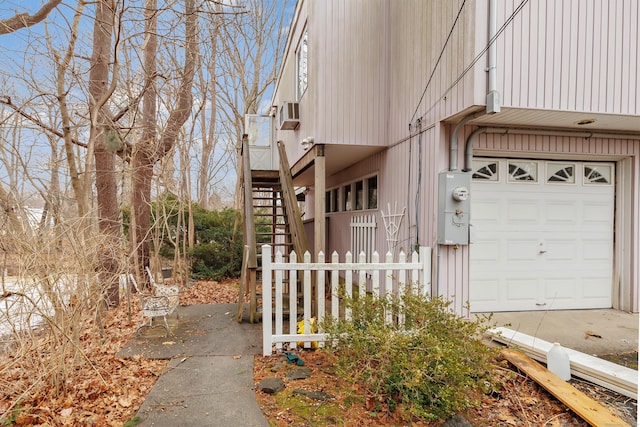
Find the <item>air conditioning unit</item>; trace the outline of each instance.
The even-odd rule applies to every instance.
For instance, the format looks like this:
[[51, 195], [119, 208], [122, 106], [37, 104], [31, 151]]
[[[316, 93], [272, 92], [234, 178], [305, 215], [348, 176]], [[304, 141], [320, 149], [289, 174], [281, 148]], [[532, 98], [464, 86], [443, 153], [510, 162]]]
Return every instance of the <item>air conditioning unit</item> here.
[[293, 130], [297, 128], [299, 124], [299, 103], [295, 102], [284, 102], [280, 108], [279, 113], [279, 130]]

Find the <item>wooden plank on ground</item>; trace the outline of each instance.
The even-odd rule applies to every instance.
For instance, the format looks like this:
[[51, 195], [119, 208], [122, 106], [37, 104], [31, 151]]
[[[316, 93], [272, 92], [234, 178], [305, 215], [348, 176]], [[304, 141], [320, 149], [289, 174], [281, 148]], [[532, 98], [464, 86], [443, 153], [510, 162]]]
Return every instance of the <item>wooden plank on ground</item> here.
[[[569, 356], [571, 368], [571, 374], [637, 400], [638, 396], [638, 371], [568, 348], [565, 348]], [[504, 327], [498, 327], [486, 332], [493, 340], [521, 350], [534, 359], [546, 364], [546, 356], [553, 343]]]
[[525, 373], [592, 426], [630, 426], [621, 419], [613, 414], [606, 408], [554, 374], [537, 362], [522, 352], [511, 349], [504, 349], [500, 352], [508, 361]]

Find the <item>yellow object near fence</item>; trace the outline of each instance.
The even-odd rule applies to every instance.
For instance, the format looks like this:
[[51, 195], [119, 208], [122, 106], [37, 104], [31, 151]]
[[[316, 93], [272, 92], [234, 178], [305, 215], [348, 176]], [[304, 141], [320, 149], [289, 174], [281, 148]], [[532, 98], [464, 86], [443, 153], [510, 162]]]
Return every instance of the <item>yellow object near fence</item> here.
[[[316, 317], [312, 317], [309, 321], [309, 333], [317, 333], [318, 329]], [[297, 323], [297, 334], [305, 334], [304, 327], [304, 319]], [[318, 349], [318, 341], [311, 341], [311, 348]], [[297, 342], [297, 347], [304, 347], [304, 342]]]

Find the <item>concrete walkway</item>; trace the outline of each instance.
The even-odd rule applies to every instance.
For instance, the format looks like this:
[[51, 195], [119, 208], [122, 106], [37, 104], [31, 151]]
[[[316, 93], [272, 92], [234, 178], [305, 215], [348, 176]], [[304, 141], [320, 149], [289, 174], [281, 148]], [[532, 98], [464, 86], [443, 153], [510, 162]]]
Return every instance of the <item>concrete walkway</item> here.
[[217, 304], [179, 307], [175, 310], [179, 318], [175, 320], [175, 313], [168, 321], [174, 336], [164, 337], [164, 328], [144, 329], [140, 337], [132, 339], [119, 353], [117, 357], [131, 357], [138, 354], [148, 358], [170, 359], [167, 369], [157, 381], [138, 412], [141, 421], [136, 426], [178, 427], [206, 426], [227, 427], [246, 426], [265, 427], [269, 426], [256, 400], [253, 381], [253, 357], [261, 351], [261, 324], [253, 325], [246, 323], [238, 324], [235, 320], [236, 304]]
[[505, 326], [513, 330], [539, 338], [552, 343], [559, 342], [562, 346], [588, 354], [598, 356], [633, 352], [637, 352], [639, 343], [639, 318], [638, 313], [627, 313], [622, 311], [610, 309], [595, 309], [591, 310], [563, 310], [508, 312], [494, 313], [492, 319], [498, 326]]

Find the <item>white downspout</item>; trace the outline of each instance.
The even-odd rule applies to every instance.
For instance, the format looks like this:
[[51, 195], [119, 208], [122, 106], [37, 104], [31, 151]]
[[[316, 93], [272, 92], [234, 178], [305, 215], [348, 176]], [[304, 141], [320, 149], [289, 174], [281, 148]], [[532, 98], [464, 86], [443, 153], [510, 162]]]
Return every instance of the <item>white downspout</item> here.
[[486, 114], [492, 114], [500, 112], [500, 95], [497, 89], [496, 60], [497, 54], [496, 40], [497, 22], [497, 0], [489, 0], [489, 16], [488, 41], [489, 45], [488, 56], [488, 64], [487, 68], [488, 74], [488, 92], [486, 98]]

